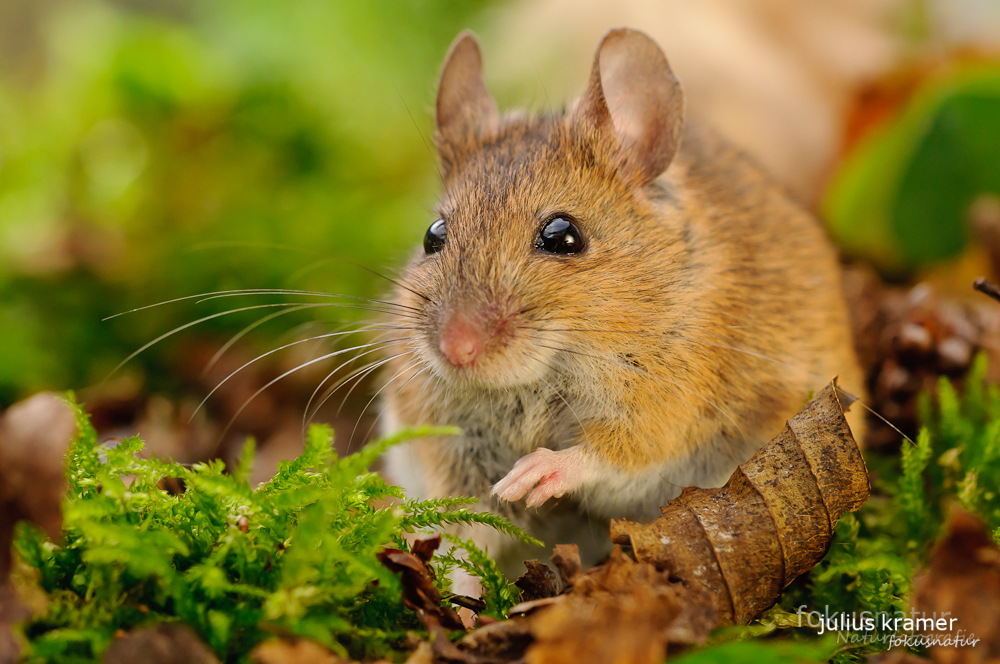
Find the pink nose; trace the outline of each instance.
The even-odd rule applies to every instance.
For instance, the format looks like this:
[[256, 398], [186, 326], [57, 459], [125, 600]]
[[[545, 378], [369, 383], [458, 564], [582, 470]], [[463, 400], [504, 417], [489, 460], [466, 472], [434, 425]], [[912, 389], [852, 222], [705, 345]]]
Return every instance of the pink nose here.
[[442, 326], [439, 345], [441, 351], [451, 364], [458, 367], [470, 366], [481, 353], [484, 345], [484, 334], [481, 328], [462, 316], [454, 316]]

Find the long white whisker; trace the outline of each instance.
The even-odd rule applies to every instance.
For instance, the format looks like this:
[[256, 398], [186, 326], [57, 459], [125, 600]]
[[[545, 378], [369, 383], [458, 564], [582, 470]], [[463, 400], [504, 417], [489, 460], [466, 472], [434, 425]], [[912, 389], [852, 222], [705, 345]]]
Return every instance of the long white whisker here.
[[320, 268], [336, 260], [330, 257], [326, 257], [314, 261], [294, 272], [285, 279], [286, 282], [294, 282], [301, 278], [310, 272]]
[[[295, 341], [271, 350], [259, 355], [241, 366], [232, 372], [217, 384], [201, 401], [191, 415], [192, 420], [211, 396], [233, 377], [251, 365], [268, 356], [299, 344], [306, 343], [314, 340], [359, 333], [361, 331], [355, 330], [350, 331], [329, 333]], [[327, 358], [345, 353], [379, 344], [367, 344], [338, 350], [324, 356]]]
[[393, 279], [376, 271], [361, 265], [345, 259], [340, 259], [359, 268], [402, 288], [407, 291], [419, 297], [427, 302], [432, 302], [432, 299], [425, 294], [418, 291], [412, 288], [401, 281]]
[[[319, 409], [342, 387], [347, 383], [357, 377], [363, 372], [372, 367], [386, 363], [386, 358], [379, 357], [360, 366], [352, 368], [349, 372], [327, 387], [309, 416], [310, 422], [317, 414]], [[345, 367], [363, 357], [370, 354], [375, 351], [367, 351], [341, 364], [337, 369], [337, 371]], [[343, 403], [336, 411], [335, 416], [339, 416]], [[330, 373], [323, 381], [331, 376]], [[317, 387], [317, 393], [320, 386]]]
[[[230, 242], [221, 242], [203, 243], [189, 249], [192, 251], [197, 251], [215, 248], [232, 246], [258, 248], [276, 249], [318, 256], [323, 256], [320, 252], [312, 251], [289, 245], [274, 243], [257, 243], [232, 241]], [[426, 301], [431, 302], [430, 298], [403, 284], [373, 270], [348, 259], [340, 257], [330, 256], [329, 260], [345, 263], [366, 271], [380, 278], [384, 279], [409, 291]]]
[[323, 396], [314, 408], [312, 413], [309, 417], [310, 421], [314, 418], [325, 403], [341, 388], [349, 382], [356, 379], [357, 381], [341, 402], [334, 416], [339, 416], [345, 404], [347, 399], [353, 390], [368, 374], [392, 360], [407, 354], [410, 351], [407, 351], [388, 358], [377, 359], [351, 371], [348, 375], [339, 380], [326, 391]]
[[227, 315], [252, 310], [266, 308], [302, 306], [308, 308], [329, 306], [329, 303], [273, 303], [248, 306], [215, 313], [187, 323], [161, 335], [139, 348], [124, 359], [109, 373], [109, 377], [118, 371], [131, 360], [155, 344], [184, 330], [204, 322]]
[[347, 451], [349, 452], [358, 427], [366, 411], [371, 404], [378, 396], [385, 389], [401, 375], [419, 364], [421, 360], [418, 358], [402, 368], [387, 381], [369, 400], [359, 415], [348, 443]]
[[232, 417], [219, 437], [224, 436], [238, 417], [249, 404], [264, 391], [279, 381], [286, 377], [307, 367], [337, 355], [344, 351], [335, 351], [302, 363], [286, 371], [270, 381], [256, 391], [246, 400]]
[[[366, 440], [371, 438], [373, 432], [378, 422], [382, 417], [389, 406], [388, 401], [382, 408], [370, 427], [365, 436]], [[409, 378], [399, 387], [395, 391], [393, 396], [395, 397], [413, 380], [417, 377], [428, 371], [427, 367], [421, 368]]]
[[[280, 294], [309, 296], [325, 298], [340, 298], [408, 310], [413, 312], [420, 313], [417, 308], [392, 302], [392, 301], [340, 294], [327, 293], [315, 291], [298, 291], [287, 289], [274, 289], [275, 292], [251, 293], [250, 294]], [[236, 292], [232, 293], [222, 293], [210, 294], [196, 301], [197, 305], [211, 300], [243, 296], [249, 294], [244, 292]], [[374, 311], [381, 311], [377, 309], [371, 309]]]
[[206, 365], [202, 372], [203, 376], [207, 374], [230, 348], [240, 339], [247, 334], [258, 327], [276, 318], [303, 310], [309, 307], [302, 305], [269, 314], [248, 325], [234, 335], [221, 347], [216, 352]]
[[218, 297], [229, 297], [243, 295], [296, 295], [332, 298], [342, 298], [369, 301], [412, 309], [414, 308], [386, 301], [381, 301], [358, 297], [317, 291], [291, 289], [260, 288], [256, 289], [235, 289], [202, 293], [175, 298], [135, 308], [108, 316], [101, 320], [105, 321], [130, 314], [183, 301], [194, 300], [204, 301]]
[[349, 380], [354, 380], [354, 383], [345, 394], [338, 407], [336, 414], [339, 416], [352, 392], [359, 386], [366, 377], [382, 366], [395, 359], [411, 353], [413, 351], [403, 351], [403, 352], [378, 362], [361, 372], [356, 372], [354, 377]]
[[[354, 356], [342, 363], [332, 371], [328, 373], [313, 391], [304, 409], [302, 427], [304, 432], [308, 425], [316, 415], [319, 409], [326, 401], [345, 381], [351, 379], [349, 376], [331, 386], [323, 395], [315, 410], [310, 413], [310, 408], [317, 395], [328, 380], [329, 380], [342, 369], [363, 357], [379, 351], [385, 346], [380, 346]], [[361, 370], [366, 369], [370, 364], [360, 369]], [[391, 344], [386, 343], [386, 347]]]

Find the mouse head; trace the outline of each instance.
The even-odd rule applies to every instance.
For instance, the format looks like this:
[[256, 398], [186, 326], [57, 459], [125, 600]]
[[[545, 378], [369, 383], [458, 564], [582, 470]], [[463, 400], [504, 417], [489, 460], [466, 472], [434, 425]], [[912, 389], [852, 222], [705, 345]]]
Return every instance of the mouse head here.
[[600, 335], [598, 331], [640, 329], [665, 303], [655, 284], [671, 278], [651, 262], [676, 252], [679, 227], [663, 221], [663, 212], [655, 203], [653, 181], [667, 169], [678, 147], [683, 120], [683, 95], [663, 53], [649, 37], [634, 30], [618, 29], [608, 32], [599, 44], [587, 90], [569, 112], [532, 117], [520, 113], [501, 116], [483, 81], [481, 53], [474, 36], [464, 32], [452, 44], [443, 67], [436, 104], [436, 143], [442, 168], [443, 190], [433, 223], [428, 227], [423, 248], [409, 266], [396, 300], [419, 311], [414, 342], [420, 360], [439, 376], [467, 386], [504, 387], [537, 381], [567, 351], [579, 361], [586, 348], [618, 352], [629, 344], [626, 334]]

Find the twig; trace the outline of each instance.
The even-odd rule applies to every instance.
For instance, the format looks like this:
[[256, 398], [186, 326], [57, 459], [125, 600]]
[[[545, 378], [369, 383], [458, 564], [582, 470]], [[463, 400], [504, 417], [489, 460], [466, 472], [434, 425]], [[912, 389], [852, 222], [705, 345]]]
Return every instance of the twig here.
[[982, 277], [975, 279], [973, 286], [974, 289], [987, 295], [1000, 303], [1000, 286]]

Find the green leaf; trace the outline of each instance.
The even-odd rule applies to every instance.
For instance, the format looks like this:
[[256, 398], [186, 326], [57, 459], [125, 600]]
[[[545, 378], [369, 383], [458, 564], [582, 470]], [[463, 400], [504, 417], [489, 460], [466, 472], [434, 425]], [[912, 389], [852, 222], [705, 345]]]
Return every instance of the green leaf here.
[[1000, 195], [1000, 127], [995, 119], [1000, 115], [1000, 68], [994, 65], [975, 65], [957, 69], [944, 77], [930, 81], [920, 89], [899, 116], [870, 134], [845, 161], [831, 183], [823, 208], [833, 234], [848, 251], [870, 258], [889, 271], [904, 270], [951, 257], [963, 250], [968, 241], [967, 218], [972, 201], [983, 194]]

